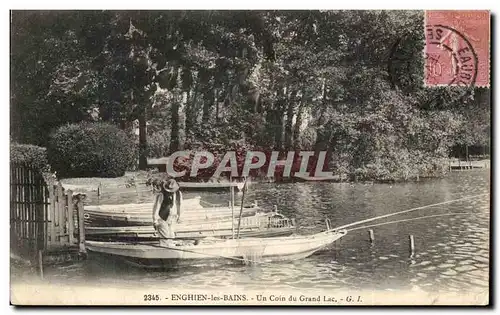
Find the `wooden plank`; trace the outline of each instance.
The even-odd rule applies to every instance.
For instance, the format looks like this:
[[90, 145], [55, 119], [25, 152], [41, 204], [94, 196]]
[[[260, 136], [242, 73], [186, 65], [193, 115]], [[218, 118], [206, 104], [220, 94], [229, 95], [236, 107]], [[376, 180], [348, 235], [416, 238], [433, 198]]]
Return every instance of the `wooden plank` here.
[[[19, 212], [20, 205], [18, 204], [16, 204], [16, 214], [15, 219], [16, 239], [19, 238], [20, 232], [20, 227], [18, 223], [20, 216], [20, 210]], [[14, 185], [15, 193], [16, 194], [15, 199], [17, 202], [19, 199], [19, 190], [17, 185], [18, 179], [18, 175], [19, 169], [16, 167], [14, 171], [15, 173], [15, 175], [16, 185]]]
[[17, 204], [12, 203], [16, 201], [16, 196], [17, 192], [15, 184], [16, 180], [15, 181], [16, 170], [15, 166], [11, 164], [11, 171], [10, 169], [11, 177], [10, 187], [11, 189], [11, 219], [10, 217], [11, 222], [12, 236], [12, 241], [14, 245], [15, 243], [15, 239], [17, 236], [16, 222], [17, 216]]
[[[31, 252], [34, 251], [34, 232], [33, 228], [34, 224], [33, 219], [34, 221], [33, 214], [33, 204], [31, 203], [33, 200], [33, 195], [31, 182], [33, 177], [32, 171], [30, 168], [26, 168], [26, 181], [28, 185], [25, 188], [27, 192], [27, 198], [28, 204], [26, 205], [27, 211], [27, 220], [28, 234], [28, 250]], [[30, 257], [31, 257], [31, 253], [30, 252]]]
[[[25, 245], [26, 231], [25, 221], [26, 217], [25, 209], [25, 205], [21, 205], [21, 210], [20, 208], [21, 214], [21, 223], [20, 221], [21, 227], [21, 246], [24, 250]], [[20, 168], [20, 183], [23, 184], [24, 182], [24, 176], [25, 170], [24, 168]], [[20, 190], [21, 194], [20, 197], [20, 201], [24, 200], [25, 197], [25, 193], [24, 186], [21, 186], [19, 190]]]
[[57, 186], [57, 207], [56, 211], [58, 216], [58, 225], [57, 229], [58, 229], [59, 242], [60, 244], [64, 244], [65, 242], [64, 238], [65, 234], [65, 197], [63, 192], [63, 188], [60, 182], [59, 182]]
[[50, 185], [49, 190], [49, 197], [51, 202], [49, 208], [49, 245], [47, 246], [51, 246], [56, 243], [55, 226], [55, 187], [54, 185]]
[[79, 199], [78, 204], [77, 202], [78, 216], [78, 224], [79, 240], [78, 238], [79, 245], [79, 249], [80, 253], [86, 253], [85, 244], [85, 228], [84, 213], [84, 209], [83, 200]]
[[44, 225], [44, 249], [47, 249], [49, 244], [49, 235], [50, 227], [49, 229], [50, 224], [49, 219], [50, 203], [47, 204], [48, 192], [48, 188], [46, 184], [44, 182], [44, 185], [42, 189], [43, 193], [44, 206], [43, 204], [44, 210], [43, 208], [44, 213], [43, 217], [45, 222]]
[[35, 202], [36, 200], [35, 209], [35, 220], [37, 221], [35, 224], [36, 230], [37, 250], [42, 250], [44, 247], [43, 224], [43, 202], [41, 194], [41, 190], [42, 184], [40, 180], [39, 172], [36, 172], [34, 180], [35, 184]]
[[73, 194], [71, 190], [67, 190], [66, 195], [67, 211], [68, 217], [67, 215], [67, 219], [69, 239], [70, 246], [71, 245], [75, 243], [74, 235], [74, 231], [73, 208]]

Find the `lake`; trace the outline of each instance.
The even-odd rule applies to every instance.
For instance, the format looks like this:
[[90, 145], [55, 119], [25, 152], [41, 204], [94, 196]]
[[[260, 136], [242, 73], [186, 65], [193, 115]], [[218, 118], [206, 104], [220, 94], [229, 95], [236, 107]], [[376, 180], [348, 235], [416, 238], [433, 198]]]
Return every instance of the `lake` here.
[[[382, 222], [449, 213], [467, 213], [460, 215], [443, 216], [373, 227], [375, 241], [370, 243], [367, 229], [352, 231], [326, 250], [299, 261], [260, 265], [224, 265], [210, 264], [184, 267], [166, 271], [154, 271], [135, 268], [113, 260], [93, 255], [86, 261], [55, 267], [46, 267], [44, 273], [46, 282], [60, 283], [136, 287], [139, 282], [141, 287], [197, 289], [216, 288], [226, 286], [241, 289], [304, 289], [311, 288], [334, 289], [419, 290], [433, 292], [439, 290], [463, 292], [487, 289], [489, 280], [489, 246], [490, 202], [488, 196], [425, 209], [386, 219]], [[248, 202], [257, 200], [260, 206], [270, 208], [277, 204], [280, 212], [296, 219], [300, 234], [314, 233], [325, 229], [325, 218], [329, 217], [334, 227], [368, 218], [412, 208], [490, 192], [490, 170], [451, 172], [446, 178], [423, 180], [419, 182], [393, 184], [331, 183], [257, 184], [251, 186], [246, 198]], [[14, 264], [12, 271], [12, 281], [25, 281], [31, 276]], [[226, 203], [229, 197], [222, 194], [202, 195], [203, 199], [216, 203]], [[409, 247], [409, 235], [414, 235], [416, 253], [410, 258]]]

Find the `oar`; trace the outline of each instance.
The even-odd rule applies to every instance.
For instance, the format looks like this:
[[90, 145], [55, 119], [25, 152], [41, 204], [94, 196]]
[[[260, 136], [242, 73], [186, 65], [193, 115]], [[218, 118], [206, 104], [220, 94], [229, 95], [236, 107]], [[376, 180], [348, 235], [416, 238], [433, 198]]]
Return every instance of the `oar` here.
[[239, 239], [240, 232], [240, 228], [241, 220], [244, 204], [245, 192], [246, 192], [247, 180], [249, 178], [245, 178], [245, 180], [242, 190], [243, 188], [242, 197], [240, 211], [238, 223], [237, 232], [237, 237], [235, 238]]
[[351, 229], [347, 229], [348, 232], [362, 229], [380, 226], [397, 223], [399, 223], [417, 220], [428, 218], [438, 217], [454, 215], [471, 215], [471, 213], [449, 213], [447, 214], [431, 215], [401, 220], [393, 221], [382, 223], [365, 226], [357, 227]]
[[482, 196], [488, 195], [490, 194], [484, 193], [486, 194], [482, 194], [470, 196], [458, 199], [447, 201], [442, 202], [424, 206], [414, 208], [389, 214], [378, 216], [376, 217], [363, 220], [354, 222], [349, 224], [334, 228], [333, 230], [345, 229], [346, 228], [364, 223], [365, 223], [397, 215], [410, 212], [441, 205], [467, 200], [475, 198]]

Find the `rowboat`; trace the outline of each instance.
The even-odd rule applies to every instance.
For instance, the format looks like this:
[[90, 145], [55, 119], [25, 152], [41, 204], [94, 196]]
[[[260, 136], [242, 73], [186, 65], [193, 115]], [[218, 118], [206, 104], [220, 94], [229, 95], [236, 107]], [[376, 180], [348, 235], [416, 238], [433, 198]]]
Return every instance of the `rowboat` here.
[[301, 236], [291, 236], [264, 238], [238, 238], [226, 240], [214, 238], [209, 238], [198, 240], [173, 240], [168, 244], [163, 244], [162, 241], [134, 243], [126, 242], [114, 242], [86, 241], [86, 247], [89, 251], [113, 256], [123, 259], [128, 262], [145, 267], [152, 267], [171, 266], [180, 263], [191, 264], [195, 261], [220, 260], [245, 262], [244, 263], [281, 261], [302, 259], [322, 250], [348, 233], [344, 230], [328, 230], [313, 235]]
[[[87, 226], [106, 226], [110, 227], [131, 226], [151, 226], [153, 203], [137, 203], [135, 204], [92, 205], [84, 207], [84, 218]], [[218, 205], [204, 206], [201, 203], [201, 199], [198, 195], [197, 197], [182, 200], [182, 212], [181, 214], [183, 222], [197, 223], [208, 220], [230, 220], [236, 216], [234, 210], [230, 206], [216, 206]], [[243, 207], [242, 217], [254, 216], [262, 211], [256, 204]]]
[[[294, 260], [307, 257], [331, 244], [345, 235], [347, 231], [331, 229], [329, 220], [326, 221], [327, 227], [326, 231], [312, 235], [304, 236], [293, 235], [287, 236], [257, 237], [244, 237], [245, 227], [245, 218], [242, 217], [243, 207], [241, 207], [237, 222], [237, 234], [234, 229], [236, 224], [234, 219], [230, 220], [232, 234], [230, 239], [210, 237], [197, 238], [189, 237], [181, 237], [178, 233], [173, 239], [160, 239], [149, 241], [117, 241], [87, 240], [85, 246], [90, 252], [117, 257], [133, 264], [148, 267], [160, 267], [183, 264], [194, 264], [199, 260], [204, 261], [213, 259], [245, 262], [268, 261]], [[245, 197], [246, 181], [243, 190], [242, 205]], [[196, 234], [201, 231], [192, 231]]]
[[[248, 217], [241, 218], [241, 237], [260, 237], [291, 235], [296, 230], [295, 221], [275, 212], [263, 213]], [[208, 220], [204, 221], [187, 223], [183, 222], [177, 224], [175, 228], [175, 233], [176, 237], [185, 238], [196, 238], [213, 237], [228, 238], [234, 236], [234, 231], [233, 227], [239, 223], [236, 219], [223, 221], [217, 220]], [[86, 235], [86, 239], [96, 240], [105, 239], [118, 241], [121, 240], [133, 240], [137, 241], [159, 238], [150, 222], [150, 226], [133, 226], [115, 227], [87, 226], [85, 230]]]
[[[111, 211], [106, 211], [101, 208], [103, 207], [86, 207], [84, 211], [84, 217], [86, 225], [91, 226], [142, 226], [151, 225], [152, 221], [152, 211], [153, 205], [149, 208], [144, 207], [133, 209], [133, 208]], [[231, 217], [235, 217], [237, 216], [231, 208], [227, 207], [218, 207], [206, 208], [183, 209], [181, 213], [182, 221], [185, 222], [199, 222], [209, 220], [227, 220], [231, 221]], [[262, 210], [258, 207], [251, 206], [243, 208], [242, 217], [247, 217], [256, 215]]]

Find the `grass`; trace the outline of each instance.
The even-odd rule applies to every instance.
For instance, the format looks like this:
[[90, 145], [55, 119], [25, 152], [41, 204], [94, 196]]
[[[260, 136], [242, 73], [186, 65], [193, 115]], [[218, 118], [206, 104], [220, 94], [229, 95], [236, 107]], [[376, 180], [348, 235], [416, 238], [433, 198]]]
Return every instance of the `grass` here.
[[86, 178], [70, 178], [62, 179], [61, 182], [64, 188], [77, 192], [84, 193], [87, 195], [86, 204], [115, 204], [138, 203], [148, 203], [152, 202], [152, 196], [150, 188], [145, 185], [148, 173], [139, 171], [140, 172], [126, 172], [124, 176], [115, 178], [102, 178], [98, 177]]

